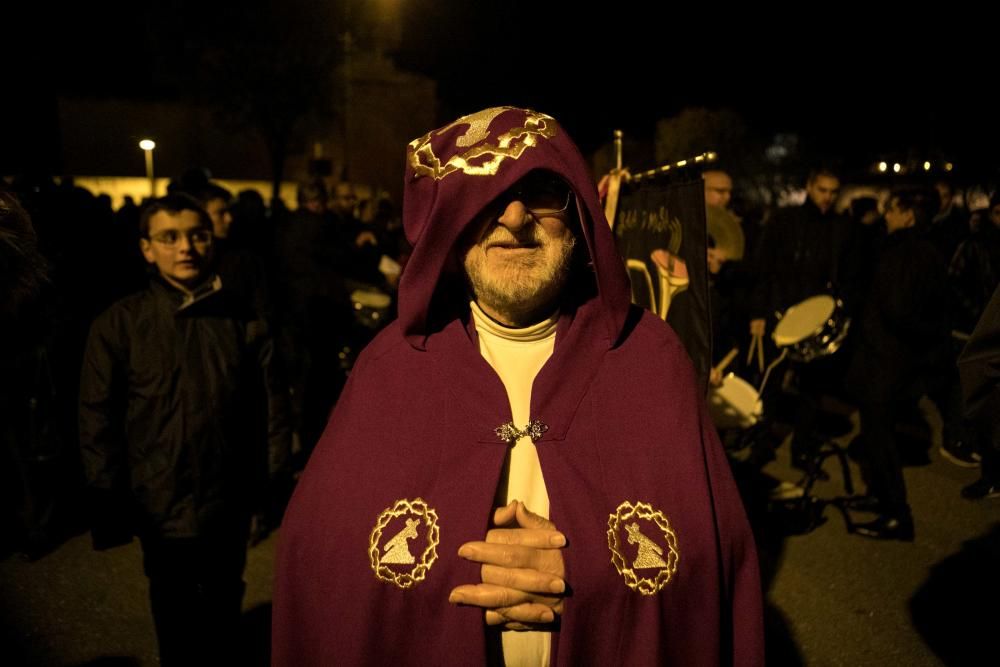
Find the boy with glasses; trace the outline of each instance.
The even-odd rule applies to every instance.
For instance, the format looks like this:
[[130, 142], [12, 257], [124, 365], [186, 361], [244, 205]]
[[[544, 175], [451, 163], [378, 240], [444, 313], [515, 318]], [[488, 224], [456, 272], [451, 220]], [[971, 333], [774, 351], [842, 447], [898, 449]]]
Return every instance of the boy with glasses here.
[[272, 344], [265, 325], [244, 301], [224, 289], [210, 269], [213, 243], [211, 220], [195, 200], [183, 195], [170, 195], [154, 202], [142, 213], [140, 250], [157, 273], [146, 289], [113, 305], [93, 323], [86, 347], [80, 392], [80, 440], [91, 500], [93, 542], [98, 551], [128, 543], [137, 535], [142, 545], [144, 571], [149, 578], [151, 603], [162, 664], [220, 664], [235, 648], [234, 638], [240, 617], [246, 549], [252, 514], [257, 511], [269, 478], [283, 471], [290, 439], [284, 397], [272, 366]]

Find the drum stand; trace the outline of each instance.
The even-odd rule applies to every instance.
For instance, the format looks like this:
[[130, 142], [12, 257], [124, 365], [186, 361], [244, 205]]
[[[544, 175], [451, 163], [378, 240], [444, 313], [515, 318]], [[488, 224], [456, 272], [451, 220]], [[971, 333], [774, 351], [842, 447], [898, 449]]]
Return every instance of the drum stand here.
[[[856, 495], [846, 449], [831, 439], [827, 439], [817, 449], [814, 455], [806, 461], [807, 472], [794, 487], [794, 493], [771, 500], [772, 508], [779, 508], [785, 515], [793, 533], [809, 533], [825, 521], [824, 513], [827, 506], [833, 506], [842, 514], [848, 534], [853, 533], [855, 524], [848, 510], [853, 503], [863, 496]], [[825, 476], [823, 465], [829, 458], [834, 458], [839, 462], [845, 494], [829, 498], [821, 498], [812, 493], [815, 483]], [[779, 363], [785, 359], [788, 351], [786, 347], [780, 356], [768, 366], [759, 389], [761, 395], [772, 371]]]
[[[854, 532], [854, 522], [848, 510], [851, 504], [861, 496], [856, 496], [846, 448], [831, 440], [826, 440], [818, 449], [816, 453], [808, 462], [808, 471], [796, 485], [802, 493], [792, 498], [772, 500], [772, 505], [779, 507], [791, 521], [795, 533], [809, 533], [825, 521], [824, 513], [827, 506], [833, 506], [842, 514], [848, 534]], [[835, 458], [839, 463], [845, 494], [827, 498], [819, 497], [813, 494], [814, 485], [824, 475], [823, 464], [829, 458]]]
[[[851, 474], [851, 467], [847, 459], [847, 448], [840, 445], [832, 440], [827, 440], [820, 447], [816, 455], [811, 462], [810, 471], [805, 474], [800, 483], [803, 491], [802, 497], [824, 508], [830, 504], [839, 511], [844, 520], [844, 525], [848, 533], [853, 533], [855, 523], [851, 516], [849, 509], [853, 503], [864, 496], [857, 495], [854, 490], [854, 480]], [[836, 496], [829, 498], [819, 498], [812, 494], [813, 487], [818, 479], [823, 475], [823, 464], [830, 458], [836, 458], [840, 465], [840, 472], [844, 485], [844, 495]]]

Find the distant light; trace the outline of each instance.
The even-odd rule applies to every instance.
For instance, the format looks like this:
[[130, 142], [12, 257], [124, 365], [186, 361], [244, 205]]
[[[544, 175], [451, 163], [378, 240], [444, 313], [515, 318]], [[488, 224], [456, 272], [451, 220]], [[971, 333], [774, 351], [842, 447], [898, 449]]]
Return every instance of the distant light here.
[[888, 167], [887, 163], [883, 161], [878, 163], [878, 170], [883, 173], [887, 171]]
[[153, 150], [156, 145], [154, 141], [149, 139], [144, 139], [139, 142], [139, 146], [142, 150], [149, 151]]
[[894, 163], [893, 165], [893, 169], [894, 173], [898, 173], [897, 174], [901, 172], [901, 167], [900, 163]]
[[923, 162], [923, 167], [925, 171], [930, 171], [931, 169], [931, 162], [927, 161]]
[[952, 171], [953, 167], [953, 164], [949, 162], [946, 162], [944, 166], [945, 171]]

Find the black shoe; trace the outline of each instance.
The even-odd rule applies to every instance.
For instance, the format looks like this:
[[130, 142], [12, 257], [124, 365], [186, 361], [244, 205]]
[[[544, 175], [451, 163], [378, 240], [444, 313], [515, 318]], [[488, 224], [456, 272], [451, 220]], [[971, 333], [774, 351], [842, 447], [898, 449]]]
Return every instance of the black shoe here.
[[801, 470], [808, 476], [818, 481], [828, 481], [830, 476], [822, 467], [821, 461], [817, 458], [804, 455], [793, 455], [791, 464], [793, 468]]
[[752, 443], [750, 446], [750, 453], [747, 459], [748, 463], [758, 468], [762, 468], [776, 458], [773, 446], [769, 443]]
[[971, 447], [962, 441], [945, 442], [939, 449], [939, 453], [946, 459], [957, 466], [969, 468], [975, 468], [980, 466], [981, 455], [973, 451]]
[[889, 515], [881, 514], [873, 521], [854, 525], [854, 532], [861, 536], [874, 539], [895, 540], [910, 542], [914, 540], [914, 528], [911, 516], [894, 517]]
[[964, 499], [977, 500], [991, 498], [1000, 498], [1000, 482], [996, 481], [992, 481], [985, 478], [982, 478], [962, 488], [961, 495]]
[[877, 513], [881, 512], [881, 502], [877, 497], [870, 495], [861, 495], [848, 498], [844, 501], [844, 506], [848, 509], [853, 511], [873, 513]]
[[781, 481], [769, 491], [769, 500], [776, 501], [782, 501], [793, 500], [801, 498], [805, 495], [805, 491], [802, 486], [786, 481]]

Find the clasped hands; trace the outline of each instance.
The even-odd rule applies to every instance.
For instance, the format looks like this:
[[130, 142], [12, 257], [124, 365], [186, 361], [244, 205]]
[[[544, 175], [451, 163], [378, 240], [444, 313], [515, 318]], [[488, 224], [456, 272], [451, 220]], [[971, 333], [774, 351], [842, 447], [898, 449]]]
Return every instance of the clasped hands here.
[[562, 550], [566, 544], [566, 536], [557, 530], [554, 523], [529, 511], [523, 503], [516, 500], [494, 511], [493, 523], [495, 527], [489, 530], [484, 541], [467, 542], [459, 547], [458, 556], [481, 564], [481, 583], [461, 585], [450, 591], [449, 603], [483, 607], [486, 625], [501, 625], [510, 630], [545, 630], [563, 610], [563, 603], [566, 591], [565, 572]]

